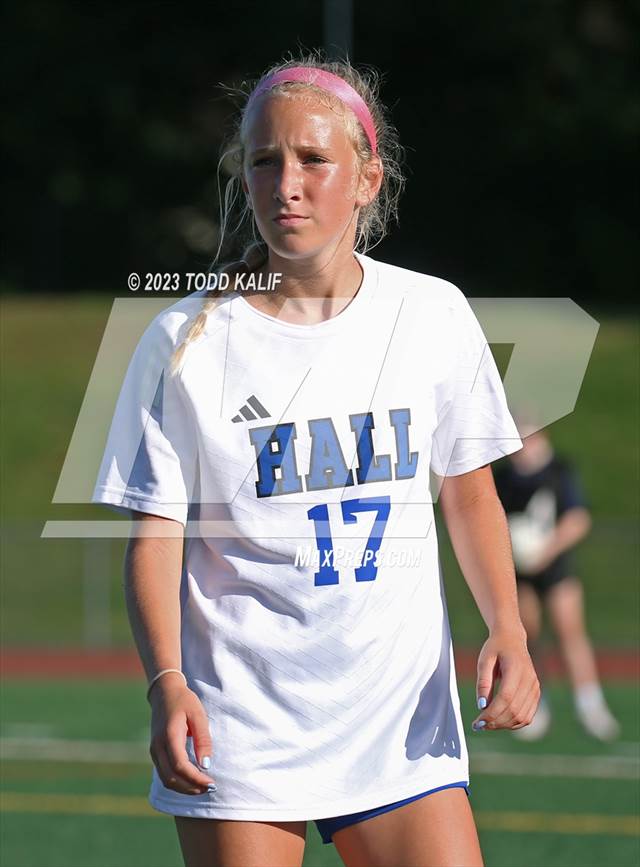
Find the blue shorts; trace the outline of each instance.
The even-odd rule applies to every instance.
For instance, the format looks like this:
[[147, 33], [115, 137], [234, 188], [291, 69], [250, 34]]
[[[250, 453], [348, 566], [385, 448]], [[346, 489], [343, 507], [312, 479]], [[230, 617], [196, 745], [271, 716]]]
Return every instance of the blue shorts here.
[[325, 844], [332, 842], [332, 835], [339, 830], [352, 824], [365, 820], [382, 813], [387, 812], [425, 796], [444, 789], [459, 787], [463, 787], [469, 797], [469, 783], [465, 782], [456, 782], [431, 789], [414, 796], [382, 806], [376, 808], [342, 816], [315, 820], [316, 826]]

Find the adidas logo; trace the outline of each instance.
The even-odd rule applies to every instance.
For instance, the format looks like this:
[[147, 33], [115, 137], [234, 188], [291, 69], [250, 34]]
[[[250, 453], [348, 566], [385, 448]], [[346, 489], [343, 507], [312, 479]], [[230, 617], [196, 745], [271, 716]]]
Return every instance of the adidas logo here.
[[[238, 414], [230, 420], [235, 423], [246, 421], [255, 420], [258, 416], [261, 418], [267, 418], [271, 415], [254, 395], [251, 395], [247, 400], [247, 404], [241, 407]], [[256, 411], [254, 413], [251, 408]]]

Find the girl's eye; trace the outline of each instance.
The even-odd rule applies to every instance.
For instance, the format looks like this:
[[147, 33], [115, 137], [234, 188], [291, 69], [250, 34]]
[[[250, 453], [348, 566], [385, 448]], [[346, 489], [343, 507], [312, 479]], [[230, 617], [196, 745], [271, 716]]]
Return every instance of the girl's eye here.
[[[265, 156], [254, 159], [252, 165], [254, 167], [260, 167], [272, 165], [274, 164], [274, 158], [272, 157]], [[328, 161], [322, 157], [315, 155], [308, 155], [303, 158], [303, 163], [309, 163], [313, 165], [318, 165], [326, 163]]]

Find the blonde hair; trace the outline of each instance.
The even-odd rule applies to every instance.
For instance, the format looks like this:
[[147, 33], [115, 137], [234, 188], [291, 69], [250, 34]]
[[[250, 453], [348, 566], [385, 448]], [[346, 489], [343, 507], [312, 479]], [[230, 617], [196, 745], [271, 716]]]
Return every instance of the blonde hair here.
[[[253, 214], [245, 197], [234, 228], [229, 229], [232, 212], [242, 198], [241, 175], [244, 158], [245, 111], [250, 95], [257, 85], [276, 72], [292, 66], [308, 66], [325, 70], [341, 77], [351, 85], [366, 103], [374, 123], [377, 139], [377, 151], [383, 170], [382, 184], [376, 197], [359, 211], [354, 249], [364, 254], [373, 247], [387, 234], [389, 223], [398, 218], [398, 203], [405, 181], [401, 165], [404, 154], [395, 128], [388, 119], [386, 110], [379, 97], [381, 77], [372, 67], [357, 71], [348, 60], [328, 60], [320, 50], [275, 64], [263, 74], [257, 82], [243, 82], [243, 87], [227, 91], [243, 100], [237, 125], [218, 162], [218, 177], [223, 166], [231, 173], [224, 190], [224, 200], [220, 199], [220, 232], [218, 248], [210, 270], [214, 273], [230, 275], [229, 290], [211, 289], [204, 292], [202, 308], [189, 325], [184, 339], [172, 355], [170, 368], [173, 375], [182, 363], [187, 346], [202, 334], [209, 314], [232, 288], [234, 275], [254, 272], [268, 261], [268, 247], [259, 235]], [[345, 108], [343, 115], [346, 128], [354, 146], [359, 172], [372, 159], [373, 154], [368, 137], [353, 113]], [[336, 108], [337, 98], [323, 89], [301, 82], [282, 82], [270, 91], [279, 95], [298, 94], [310, 91], [331, 108]], [[249, 229], [247, 243], [240, 259], [216, 268], [227, 235], [239, 236], [247, 225]]]

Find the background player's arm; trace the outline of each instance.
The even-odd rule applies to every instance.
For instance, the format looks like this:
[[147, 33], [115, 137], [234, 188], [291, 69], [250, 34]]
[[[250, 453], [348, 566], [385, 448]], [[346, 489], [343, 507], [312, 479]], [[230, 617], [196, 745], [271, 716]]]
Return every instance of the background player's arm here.
[[[184, 528], [179, 521], [133, 511], [133, 531], [125, 555], [125, 598], [133, 636], [148, 680], [164, 668], [181, 668], [181, 643], [180, 590], [183, 556]], [[185, 686], [183, 678], [176, 673], [166, 673], [153, 684], [149, 698], [152, 709], [152, 733], [151, 754], [164, 785], [187, 794], [200, 794], [213, 781], [190, 762], [185, 746], [188, 733], [193, 736], [198, 759], [211, 755], [211, 742], [207, 718], [197, 696]]]
[[[489, 636], [478, 658], [477, 695], [487, 699], [488, 706], [475, 722], [483, 720], [487, 728], [520, 728], [531, 721], [539, 700], [539, 683], [526, 647], [526, 633], [519, 615], [515, 577], [507, 520], [496, 491], [490, 466], [444, 479], [440, 497], [441, 508], [458, 562], [489, 631]], [[501, 680], [499, 692], [493, 695], [497, 678]]]
[[589, 533], [592, 523], [589, 507], [577, 469], [565, 458], [558, 459], [557, 510], [558, 515], [554, 529], [547, 540], [538, 560], [533, 566], [534, 572], [540, 572], [549, 567], [563, 554], [579, 543]]
[[589, 511], [584, 507], [573, 507], [561, 515], [539, 559], [532, 568], [532, 572], [540, 572], [549, 566], [562, 554], [577, 545], [589, 532], [592, 525], [592, 521]]

